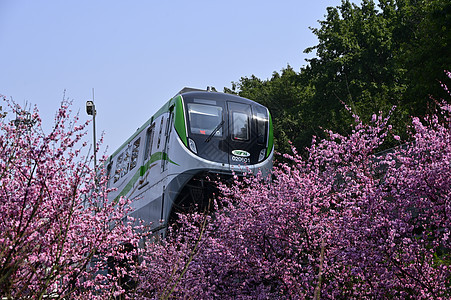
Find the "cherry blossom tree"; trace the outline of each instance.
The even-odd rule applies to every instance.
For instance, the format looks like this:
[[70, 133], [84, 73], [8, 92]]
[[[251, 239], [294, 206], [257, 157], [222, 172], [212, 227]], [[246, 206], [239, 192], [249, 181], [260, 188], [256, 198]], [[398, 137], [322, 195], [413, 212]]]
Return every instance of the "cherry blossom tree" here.
[[[129, 245], [136, 245], [139, 238], [130, 223], [123, 221], [129, 203], [122, 198], [118, 203], [107, 202], [106, 175], [101, 170], [98, 175], [89, 165], [90, 161], [86, 154], [86, 142], [83, 143], [87, 123], [79, 124], [78, 116], [70, 117], [69, 102], [63, 101], [55, 116], [55, 123], [51, 132], [47, 135], [42, 130], [40, 117], [36, 108], [31, 112], [25, 111], [16, 104], [7, 101], [2, 96], [2, 101], [6, 103], [10, 110], [8, 116], [2, 115], [0, 126], [0, 297], [19, 299], [24, 298], [40, 299], [44, 297], [61, 298], [102, 298], [106, 295], [115, 296], [123, 294], [125, 288], [131, 288], [136, 262], [132, 257], [135, 253], [120, 250]], [[118, 264], [110, 263], [115, 259], [128, 263], [126, 268]], [[16, 116], [16, 120], [7, 120], [12, 116]]]

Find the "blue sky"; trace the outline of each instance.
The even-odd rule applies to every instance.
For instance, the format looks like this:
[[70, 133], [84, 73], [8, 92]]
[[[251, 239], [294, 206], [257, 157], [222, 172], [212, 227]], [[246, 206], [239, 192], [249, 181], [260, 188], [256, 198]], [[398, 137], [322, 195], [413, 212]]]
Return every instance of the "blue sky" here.
[[[339, 6], [342, 0], [286, 0], [268, 1], [264, 0], [192, 1], [153, 0], [115, 1], [0, 0], [0, 93], [20, 104], [30, 103], [38, 106], [46, 131], [50, 130], [56, 110], [64, 95], [73, 101], [72, 110], [80, 113], [81, 119], [86, 121], [85, 102], [92, 98], [92, 88], [95, 92], [97, 137], [104, 131], [108, 154], [113, 152], [163, 104], [184, 87], [205, 88], [212, 85], [221, 91], [242, 77], [254, 75], [264, 80], [289, 64], [296, 70], [306, 64], [303, 49], [317, 44], [316, 38], [308, 27], [319, 27], [318, 20], [324, 20], [327, 6]], [[93, 139], [89, 131], [88, 140]]]

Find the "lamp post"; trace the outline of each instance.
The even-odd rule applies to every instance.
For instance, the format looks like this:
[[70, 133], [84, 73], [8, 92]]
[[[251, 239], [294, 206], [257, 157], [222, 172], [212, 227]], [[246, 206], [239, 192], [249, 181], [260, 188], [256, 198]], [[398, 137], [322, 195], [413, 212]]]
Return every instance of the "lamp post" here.
[[[88, 100], [86, 103], [86, 111], [88, 115], [92, 115], [93, 117], [93, 134], [94, 152], [94, 169], [96, 169], [96, 154], [97, 150], [96, 139], [96, 132], [95, 121], [96, 111], [94, 101], [93, 101]], [[94, 96], [93, 99], [94, 100]]]

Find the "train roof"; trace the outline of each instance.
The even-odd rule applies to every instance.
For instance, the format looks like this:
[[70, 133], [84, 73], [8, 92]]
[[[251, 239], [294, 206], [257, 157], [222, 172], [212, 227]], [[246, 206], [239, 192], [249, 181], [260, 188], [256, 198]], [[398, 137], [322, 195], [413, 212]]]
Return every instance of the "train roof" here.
[[238, 95], [219, 92], [200, 90], [190, 90], [176, 95], [180, 95], [183, 97], [189, 96], [192, 97], [196, 97], [204, 98], [206, 97], [217, 100], [234, 100], [238, 102], [242, 102], [254, 105], [264, 106], [263, 105], [259, 103], [249, 99], [238, 96]]
[[207, 86], [207, 90], [205, 90], [194, 88], [189, 87], [185, 87], [177, 93], [174, 97], [180, 94], [182, 94], [190, 92], [204, 92], [209, 91]]

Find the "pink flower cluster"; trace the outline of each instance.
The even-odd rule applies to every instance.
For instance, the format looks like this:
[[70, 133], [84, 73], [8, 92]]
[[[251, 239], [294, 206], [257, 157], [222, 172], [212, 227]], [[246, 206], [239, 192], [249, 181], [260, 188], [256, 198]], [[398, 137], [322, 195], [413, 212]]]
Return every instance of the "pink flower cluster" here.
[[[137, 245], [138, 238], [131, 225], [122, 221], [127, 212], [127, 202], [109, 203], [106, 196], [108, 192], [104, 175], [97, 176], [94, 170], [89, 167], [89, 159], [82, 156], [82, 139], [86, 133], [86, 124], [79, 125], [77, 116], [70, 118], [67, 102], [63, 102], [55, 117], [55, 124], [50, 134], [44, 134], [37, 109], [31, 113], [23, 111], [19, 106], [9, 102], [10, 112], [0, 120], [0, 296], [14, 299], [51, 297], [72, 298], [101, 298], [105, 295], [122, 294], [124, 286], [124, 276], [120, 275], [125, 269], [130, 279], [134, 272], [132, 252], [125, 254], [119, 250], [128, 244]], [[116, 258], [123, 255], [122, 260], [130, 262], [126, 268], [110, 262]], [[17, 117], [14, 121], [7, 120], [9, 116]], [[109, 260], [111, 270], [107, 272]]]

